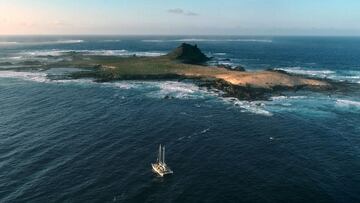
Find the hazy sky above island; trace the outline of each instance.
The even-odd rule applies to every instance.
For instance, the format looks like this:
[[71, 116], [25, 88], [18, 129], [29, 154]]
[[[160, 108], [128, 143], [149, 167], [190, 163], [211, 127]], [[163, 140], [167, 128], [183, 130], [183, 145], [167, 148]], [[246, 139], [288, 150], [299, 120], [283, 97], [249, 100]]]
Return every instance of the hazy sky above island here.
[[328, 35], [360, 35], [360, 0], [355, 0], [0, 0], [0, 35], [17, 34], [149, 34], [175, 35], [179, 34], [198, 35]]

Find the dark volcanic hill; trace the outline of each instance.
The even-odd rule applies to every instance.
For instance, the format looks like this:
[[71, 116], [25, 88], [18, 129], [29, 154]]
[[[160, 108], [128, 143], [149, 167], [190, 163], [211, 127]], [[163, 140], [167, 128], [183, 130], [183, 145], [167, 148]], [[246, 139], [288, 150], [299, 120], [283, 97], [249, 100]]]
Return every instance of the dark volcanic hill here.
[[198, 45], [193, 45], [185, 43], [182, 43], [181, 45], [167, 55], [169, 57], [174, 60], [179, 60], [184, 63], [193, 64], [200, 64], [204, 63], [210, 59], [204, 54], [201, 51], [197, 46]]

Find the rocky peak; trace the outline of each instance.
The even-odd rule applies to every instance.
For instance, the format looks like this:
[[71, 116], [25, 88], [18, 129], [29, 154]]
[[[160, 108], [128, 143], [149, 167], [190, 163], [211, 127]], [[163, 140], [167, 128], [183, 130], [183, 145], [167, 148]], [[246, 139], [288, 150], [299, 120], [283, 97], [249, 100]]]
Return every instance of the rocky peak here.
[[204, 54], [201, 51], [197, 46], [198, 45], [193, 45], [185, 43], [182, 43], [181, 45], [167, 55], [169, 57], [174, 60], [179, 60], [184, 63], [197, 64], [201, 64], [209, 60], [209, 58]]

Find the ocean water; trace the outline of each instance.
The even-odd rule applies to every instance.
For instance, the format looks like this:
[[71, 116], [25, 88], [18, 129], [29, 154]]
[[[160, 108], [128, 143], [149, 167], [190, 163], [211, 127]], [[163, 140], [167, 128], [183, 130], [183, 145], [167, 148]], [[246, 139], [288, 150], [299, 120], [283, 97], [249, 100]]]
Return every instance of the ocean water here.
[[[162, 36], [47, 36], [6, 37], [2, 36], [0, 43], [0, 202], [260, 202], [360, 202], [360, 67], [360, 38], [342, 37], [312, 37]], [[184, 42], [196, 43], [208, 55], [214, 57], [210, 64], [240, 65], [251, 71], [273, 68], [320, 78], [328, 78], [349, 83], [352, 88], [347, 91], [328, 94], [303, 91], [286, 93], [273, 97], [268, 101], [241, 101], [234, 98], [224, 98], [217, 92], [201, 88], [188, 81], [118, 81], [98, 84], [90, 79], [71, 80], [55, 78], [78, 69], [71, 67], [60, 67], [42, 71], [39, 65], [67, 59], [64, 53], [74, 51], [90, 55], [106, 55], [129, 56], [134, 54], [146, 56], [160, 56]], [[167, 163], [175, 171], [172, 176], [161, 178], [152, 173], [150, 163], [156, 160], [158, 144], [165, 144], [167, 148]], [[167, 94], [175, 98], [170, 100], [163, 99]]]

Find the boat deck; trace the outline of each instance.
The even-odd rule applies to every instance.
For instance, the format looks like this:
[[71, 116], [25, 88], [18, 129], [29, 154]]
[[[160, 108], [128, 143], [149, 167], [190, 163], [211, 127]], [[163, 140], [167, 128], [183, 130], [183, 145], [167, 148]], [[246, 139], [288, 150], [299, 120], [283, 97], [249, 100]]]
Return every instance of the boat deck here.
[[165, 165], [164, 165], [157, 163], [153, 163], [152, 165], [153, 171], [163, 177], [164, 176], [169, 174], [173, 174], [173, 172], [170, 168]]

